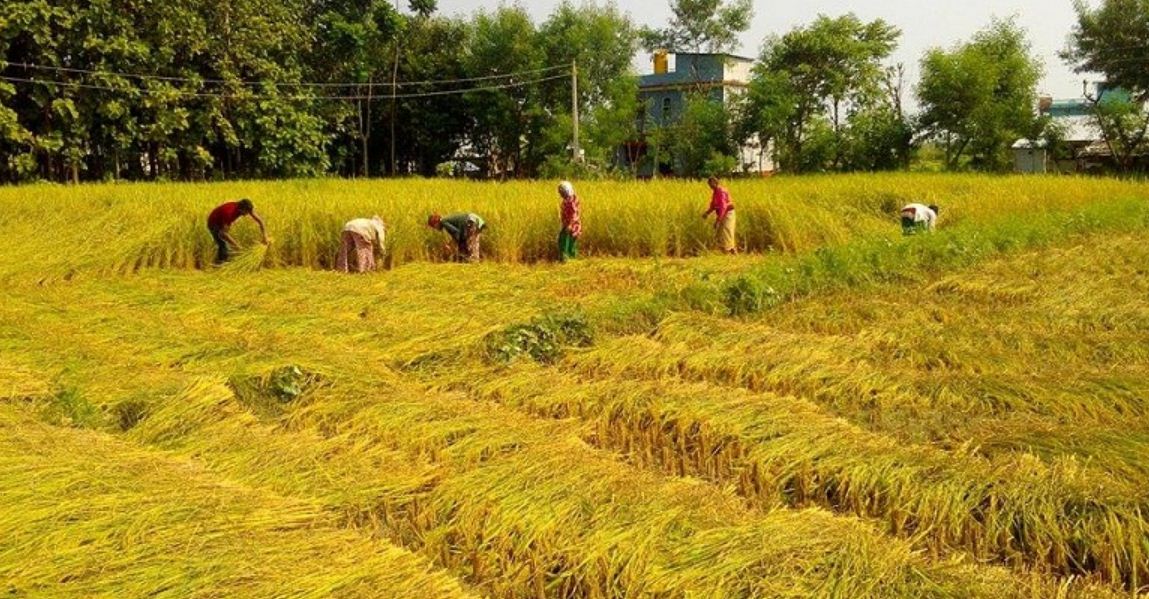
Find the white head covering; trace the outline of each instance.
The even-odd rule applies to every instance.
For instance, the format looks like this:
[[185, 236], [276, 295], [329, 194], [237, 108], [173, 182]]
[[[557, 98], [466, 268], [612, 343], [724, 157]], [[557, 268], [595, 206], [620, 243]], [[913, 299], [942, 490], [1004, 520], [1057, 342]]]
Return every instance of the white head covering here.
[[573, 186], [571, 182], [567, 181], [562, 181], [558, 187], [558, 191], [561, 196], [565, 198], [571, 197], [575, 194]]

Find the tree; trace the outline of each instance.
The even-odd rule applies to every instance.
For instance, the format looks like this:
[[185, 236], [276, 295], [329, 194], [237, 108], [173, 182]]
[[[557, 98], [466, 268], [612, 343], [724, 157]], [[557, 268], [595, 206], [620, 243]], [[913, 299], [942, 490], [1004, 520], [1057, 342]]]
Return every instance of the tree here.
[[[460, 95], [428, 95], [424, 97], [400, 99], [397, 106], [396, 127], [398, 174], [412, 173], [427, 176], [435, 176], [438, 166], [454, 157], [465, 142], [470, 131], [471, 119], [468, 105]], [[437, 16], [416, 18], [408, 21], [399, 70], [399, 81], [409, 82], [400, 89], [403, 94], [435, 94], [453, 88], [445, 85], [421, 82], [465, 79], [471, 76], [463, 50], [470, 45], [470, 29], [464, 20]]]
[[703, 91], [689, 96], [679, 121], [669, 128], [669, 147], [676, 173], [685, 177], [695, 177], [727, 174], [737, 163], [735, 156], [737, 150], [733, 138], [731, 117], [724, 104]]
[[738, 47], [740, 34], [748, 30], [753, 16], [753, 0], [669, 0], [673, 16], [667, 28], [659, 30], [648, 28], [642, 30], [643, 44], [648, 51], [663, 49], [673, 52], [696, 52], [727, 53]]
[[1075, 0], [1074, 5], [1078, 20], [1071, 33], [1068, 48], [1060, 54], [1079, 73], [1104, 73], [1109, 85], [1131, 91], [1139, 102], [1149, 99], [1149, 6], [1149, 0], [1103, 0], [1100, 6], [1094, 9], [1081, 0]]
[[473, 152], [488, 159], [482, 169], [484, 175], [504, 177], [526, 176], [531, 168], [526, 159], [534, 154], [528, 148], [541, 141], [541, 121], [546, 117], [539, 105], [539, 85], [534, 82], [544, 65], [545, 54], [539, 44], [535, 25], [521, 6], [502, 6], [492, 13], [478, 12], [471, 25], [468, 71], [479, 77], [533, 73], [537, 74], [503, 78], [491, 82], [490, 89], [468, 92], [465, 97], [472, 117], [470, 140]]
[[4, 75], [36, 80], [16, 83], [3, 90], [7, 117], [15, 116], [17, 126], [10, 127], [4, 153], [13, 152], [3, 176], [9, 179], [41, 178], [62, 181], [114, 178], [199, 178], [214, 170], [227, 176], [280, 176], [323, 172], [327, 169], [326, 146], [329, 138], [308, 94], [298, 86], [306, 70], [301, 49], [309, 47], [310, 31], [299, 18], [305, 0], [232, 0], [225, 2], [186, 0], [153, 3], [140, 0], [28, 0], [0, 3], [0, 56], [8, 62], [43, 65], [28, 72], [9, 65]]
[[1146, 107], [1149, 96], [1149, 15], [1149, 0], [1104, 0], [1096, 10], [1079, 0], [1074, 3], [1078, 20], [1071, 34], [1069, 46], [1061, 55], [1079, 73], [1103, 73], [1107, 81], [1097, 95], [1087, 95], [1097, 124], [1118, 168], [1126, 172], [1133, 167], [1136, 157], [1148, 151], [1149, 112]]
[[1149, 152], [1149, 114], [1146, 113], [1144, 101], [1118, 95], [1107, 97], [1103, 96], [1089, 98], [1094, 117], [1117, 168], [1124, 172], [1133, 170], [1137, 157]]
[[370, 176], [372, 171], [371, 150], [372, 133], [376, 127], [373, 109], [378, 95], [383, 95], [391, 91], [381, 89], [380, 84], [390, 80], [392, 61], [391, 45], [402, 26], [402, 20], [388, 0], [372, 0], [368, 2], [358, 2], [350, 0], [320, 0], [312, 3], [311, 8], [318, 38], [311, 57], [312, 71], [318, 79], [339, 82], [352, 82], [356, 84], [348, 87], [334, 88], [342, 95], [356, 97], [353, 114], [345, 101], [339, 100], [329, 105], [328, 117], [332, 122], [343, 124], [349, 119], [354, 122], [353, 136], [358, 143], [358, 172], [363, 176]]
[[428, 19], [438, 10], [438, 4], [437, 0], [409, 0], [408, 5], [410, 11], [414, 13], [419, 17], [423, 19]]
[[1040, 63], [1032, 56], [1025, 32], [1012, 20], [994, 22], [968, 42], [948, 51], [934, 48], [922, 60], [922, 77], [916, 91], [922, 107], [921, 122], [924, 131], [938, 140], [945, 152], [947, 168], [954, 170], [967, 165], [980, 170], [998, 171], [1007, 169], [1011, 163], [1009, 149], [1017, 139], [1041, 133], [1034, 128], [1039, 121], [1033, 111], [1036, 101], [1035, 87], [1042, 74]]
[[[868, 113], [870, 126], [879, 121], [875, 107], [884, 100], [881, 86], [885, 72], [880, 64], [894, 51], [900, 31], [880, 19], [866, 23], [851, 13], [837, 18], [820, 15], [811, 25], [796, 28], [782, 36], [769, 38], [766, 42], [759, 62], [754, 69], [749, 91], [742, 103], [742, 136], [757, 135], [762, 143], [774, 141], [780, 165], [785, 170], [796, 171], [846, 168], [844, 153], [849, 121], [855, 115]], [[888, 110], [884, 114], [888, 117], [897, 111]]]
[[[629, 18], [610, 3], [602, 6], [587, 2], [577, 6], [564, 0], [538, 29], [547, 66], [564, 66], [577, 62], [581, 137], [580, 144], [592, 168], [607, 170], [615, 166], [618, 151], [624, 143], [635, 139], [638, 104], [637, 79], [633, 77], [631, 60], [638, 48], [638, 32]], [[550, 171], [560, 173], [564, 171], [562, 164], [571, 156], [571, 82], [569, 78], [557, 78], [542, 84], [541, 102], [547, 114], [551, 116], [545, 142], [534, 149], [542, 153]]]

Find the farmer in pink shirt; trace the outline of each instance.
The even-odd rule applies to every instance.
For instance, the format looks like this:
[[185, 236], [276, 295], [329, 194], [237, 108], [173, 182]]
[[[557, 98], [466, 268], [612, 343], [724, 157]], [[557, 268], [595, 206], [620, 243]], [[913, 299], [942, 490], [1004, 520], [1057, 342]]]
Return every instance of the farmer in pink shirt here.
[[712, 190], [712, 197], [710, 206], [707, 212], [701, 218], [706, 219], [712, 213], [716, 215], [715, 229], [718, 242], [723, 251], [734, 255], [737, 251], [735, 236], [736, 221], [734, 208], [727, 190], [721, 186], [720, 181], [717, 177], [709, 177], [708, 184]]

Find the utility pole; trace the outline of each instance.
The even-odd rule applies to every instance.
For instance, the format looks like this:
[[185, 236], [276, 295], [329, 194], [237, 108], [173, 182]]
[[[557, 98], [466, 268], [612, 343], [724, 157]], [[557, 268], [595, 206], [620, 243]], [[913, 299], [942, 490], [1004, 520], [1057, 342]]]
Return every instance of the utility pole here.
[[[395, 35], [395, 50], [392, 74], [391, 89], [390, 132], [390, 176], [397, 176], [396, 147], [396, 142], [395, 135], [396, 129], [397, 97], [397, 79], [399, 66], [400, 52], [400, 34]], [[395, 7], [396, 13], [400, 12], [399, 0], [395, 0]]]
[[579, 123], [580, 119], [579, 112], [578, 81], [578, 72], [577, 61], [572, 61], [572, 78], [571, 82], [572, 100], [572, 115], [573, 137], [572, 145], [573, 157], [573, 161], [577, 163], [581, 161], [581, 154], [579, 134]]

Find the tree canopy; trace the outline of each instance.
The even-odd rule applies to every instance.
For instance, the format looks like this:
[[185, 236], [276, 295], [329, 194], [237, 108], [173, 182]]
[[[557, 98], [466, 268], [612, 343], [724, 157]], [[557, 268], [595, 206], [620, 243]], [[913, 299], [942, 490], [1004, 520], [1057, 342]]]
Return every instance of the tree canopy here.
[[508, 6], [466, 17], [438, 17], [435, 0], [411, 0], [402, 13], [388, 0], [175, 0], [159, 3], [130, 0], [11, 0], [0, 7], [0, 181], [286, 177], [322, 175], [433, 174], [445, 163], [461, 158], [476, 174], [492, 176], [535, 176], [567, 148], [571, 127], [570, 70], [579, 61], [587, 158], [605, 169], [613, 166], [614, 150], [633, 129], [637, 83], [629, 68], [639, 40], [636, 26], [612, 5], [562, 3], [543, 24], [534, 23], [521, 7]]
[[731, 52], [739, 46], [739, 36], [749, 28], [753, 13], [753, 0], [670, 0], [670, 7], [673, 15], [668, 26], [662, 29], [645, 28], [642, 34], [644, 46], [650, 51], [662, 49], [672, 52], [707, 52], [718, 53]]
[[[892, 134], [875, 134], [874, 127], [898, 127], [901, 114], [881, 113], [880, 107], [894, 104], [882, 96], [883, 64], [895, 48], [900, 34], [898, 29], [881, 20], [864, 22], [852, 13], [834, 18], [821, 15], [812, 23], [767, 40], [743, 103], [742, 135], [754, 135], [774, 143], [781, 166], [788, 171], [850, 170], [862, 166], [850, 157], [849, 150], [859, 144], [886, 141]], [[853, 122], [865, 126], [865, 135], [851, 140]]]
[[1032, 55], [1025, 31], [1012, 20], [996, 21], [975, 35], [973, 39], [950, 50], [933, 49], [921, 60], [922, 76], [916, 92], [922, 107], [921, 126], [942, 144], [949, 168], [956, 169], [965, 165], [984, 170], [1005, 170], [1011, 163], [1009, 148], [1019, 138], [1035, 139], [1040, 136], [1041, 123], [1035, 114], [1036, 85], [1042, 74], [1041, 64]]

